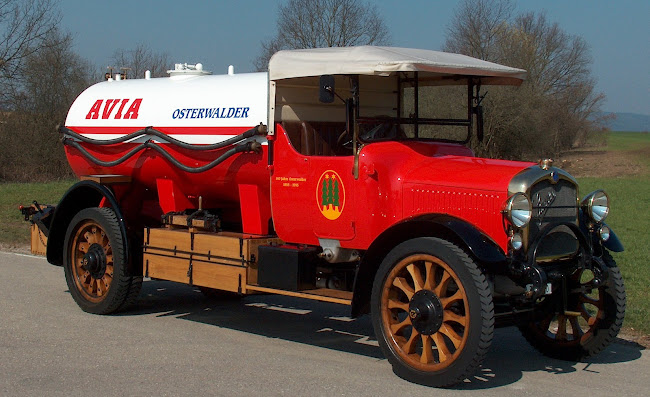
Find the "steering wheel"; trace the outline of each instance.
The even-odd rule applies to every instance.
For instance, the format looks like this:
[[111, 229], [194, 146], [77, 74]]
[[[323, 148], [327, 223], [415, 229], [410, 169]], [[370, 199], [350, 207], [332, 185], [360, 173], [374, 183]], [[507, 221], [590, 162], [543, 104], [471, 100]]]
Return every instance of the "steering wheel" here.
[[[351, 149], [352, 147], [352, 137], [350, 137], [350, 135], [347, 130], [344, 130], [339, 136], [336, 143], [337, 147], [341, 147], [347, 149]], [[349, 137], [349, 139], [345, 140], [346, 137]]]

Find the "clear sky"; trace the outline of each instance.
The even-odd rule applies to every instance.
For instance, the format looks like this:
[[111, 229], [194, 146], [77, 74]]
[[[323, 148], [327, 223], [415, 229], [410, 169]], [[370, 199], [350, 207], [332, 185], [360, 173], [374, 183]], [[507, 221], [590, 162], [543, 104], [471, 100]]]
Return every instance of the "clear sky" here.
[[[173, 62], [203, 63], [205, 69], [219, 74], [227, 72], [228, 65], [234, 65], [236, 73], [253, 70], [252, 62], [259, 52], [261, 39], [273, 36], [276, 31], [276, 10], [281, 0], [190, 1], [168, 0], [59, 0], [63, 16], [62, 27], [74, 34], [76, 52], [101, 68], [109, 65], [111, 54], [118, 48], [129, 49], [141, 42], [156, 51], [168, 53]], [[550, 21], [557, 22], [568, 33], [581, 36], [589, 43], [593, 59], [592, 72], [597, 81], [597, 90], [604, 93], [607, 98], [603, 107], [604, 111], [650, 114], [650, 0], [546, 0], [542, 1], [517, 1], [517, 11], [545, 11]], [[458, 1], [397, 0], [373, 0], [390, 29], [393, 46], [440, 50], [444, 42], [446, 29]]]

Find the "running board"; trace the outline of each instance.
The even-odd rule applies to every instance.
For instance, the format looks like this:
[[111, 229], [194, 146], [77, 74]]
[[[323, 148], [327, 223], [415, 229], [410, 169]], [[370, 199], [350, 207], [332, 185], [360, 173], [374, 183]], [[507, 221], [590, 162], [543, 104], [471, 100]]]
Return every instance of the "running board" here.
[[275, 294], [321, 301], [346, 305], [351, 305], [352, 301], [353, 293], [349, 291], [344, 291], [324, 288], [304, 290], [298, 292], [257, 286], [255, 285], [246, 285], [246, 291], [252, 291]]

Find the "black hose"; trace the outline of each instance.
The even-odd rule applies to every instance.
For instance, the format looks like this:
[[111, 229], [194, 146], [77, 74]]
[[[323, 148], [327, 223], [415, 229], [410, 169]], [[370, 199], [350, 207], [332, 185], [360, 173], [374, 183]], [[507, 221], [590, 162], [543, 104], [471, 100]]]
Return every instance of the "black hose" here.
[[216, 159], [209, 163], [199, 167], [190, 167], [181, 163], [172, 156], [161, 147], [150, 140], [137, 146], [122, 157], [113, 161], [103, 161], [95, 157], [91, 154], [77, 142], [69, 138], [63, 138], [63, 144], [71, 146], [80, 151], [87, 159], [96, 164], [103, 167], [113, 167], [124, 162], [140, 151], [149, 148], [153, 149], [158, 152], [175, 166], [184, 171], [190, 173], [200, 173], [208, 170], [216, 166], [235, 154], [245, 152], [254, 152], [258, 153], [261, 149], [261, 144], [257, 142], [248, 142], [234, 147], [230, 149]]
[[261, 124], [241, 134], [218, 143], [206, 145], [194, 144], [190, 144], [180, 141], [165, 134], [151, 127], [147, 127], [124, 136], [108, 140], [99, 140], [86, 137], [64, 126], [60, 126], [58, 130], [61, 134], [67, 135], [84, 142], [96, 145], [109, 145], [121, 143], [145, 135], [152, 135], [166, 142], [185, 149], [194, 150], [202, 150], [200, 151], [219, 149], [228, 146], [257, 135], [264, 135], [266, 131], [265, 125]]
[[101, 166], [106, 167], [113, 167], [122, 163], [127, 160], [140, 151], [149, 146], [149, 142], [143, 143], [134, 148], [125, 155], [117, 160], [111, 161], [103, 161], [98, 159], [91, 154], [84, 148], [80, 144], [69, 138], [64, 138], [62, 141], [64, 145], [72, 146], [78, 150], [86, 157], [94, 163]]

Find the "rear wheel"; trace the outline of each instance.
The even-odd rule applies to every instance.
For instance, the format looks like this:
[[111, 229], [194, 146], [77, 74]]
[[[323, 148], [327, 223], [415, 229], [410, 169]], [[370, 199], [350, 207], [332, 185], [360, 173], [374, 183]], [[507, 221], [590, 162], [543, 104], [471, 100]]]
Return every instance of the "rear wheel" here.
[[136, 299], [141, 287], [142, 277], [132, 274], [126, 261], [126, 250], [119, 223], [114, 211], [109, 208], [88, 208], [80, 211], [72, 220], [67, 231], [64, 246], [64, 268], [67, 285], [74, 300], [84, 311], [97, 314], [106, 314], [114, 312], [126, 307]]
[[590, 285], [594, 277], [590, 270], [579, 270], [567, 278], [567, 311], [561, 310], [561, 291], [545, 299], [535, 311], [539, 313], [534, 319], [519, 327], [526, 340], [540, 352], [550, 357], [566, 360], [575, 361], [599, 353], [615, 339], [622, 325], [626, 306], [626, 295], [620, 271], [611, 255], [606, 252], [603, 259], [608, 267], [609, 278], [601, 286], [590, 290], [585, 287]]
[[461, 381], [472, 374], [481, 363], [490, 346], [493, 335], [494, 316], [492, 296], [486, 279], [466, 253], [450, 242], [435, 238], [418, 238], [402, 243], [392, 250], [382, 263], [375, 278], [372, 294], [372, 318], [376, 336], [383, 351], [397, 375], [410, 381], [431, 386], [447, 386]]

